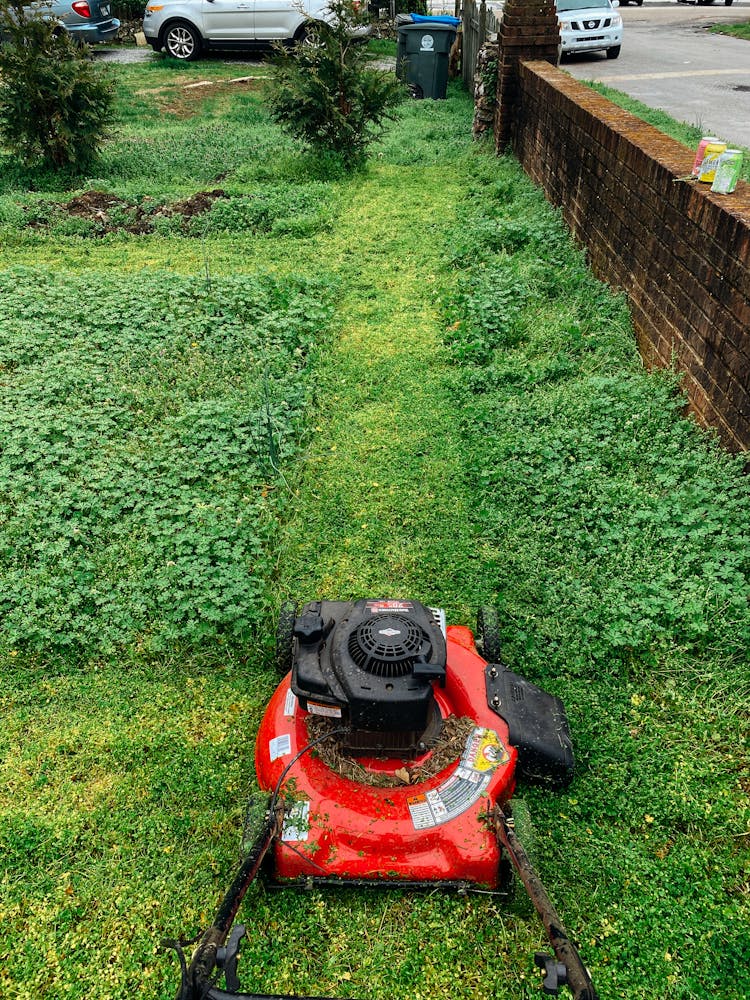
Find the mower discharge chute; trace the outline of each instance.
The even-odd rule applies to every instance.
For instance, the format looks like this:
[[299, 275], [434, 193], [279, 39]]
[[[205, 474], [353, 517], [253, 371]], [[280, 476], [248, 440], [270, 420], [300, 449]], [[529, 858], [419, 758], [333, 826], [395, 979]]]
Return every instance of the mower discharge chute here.
[[[255, 748], [258, 785], [271, 794], [264, 824], [223, 901], [212, 926], [204, 932], [188, 966], [181, 944], [174, 944], [180, 957], [183, 978], [178, 1000], [282, 1000], [277, 996], [240, 992], [237, 970], [238, 948], [246, 928], [232, 925], [245, 892], [264, 863], [276, 884], [306, 887], [344, 885], [507, 893], [514, 868], [543, 922], [555, 956], [534, 956], [544, 975], [543, 992], [553, 994], [565, 983], [577, 1000], [597, 1000], [591, 980], [517, 837], [510, 802], [517, 778], [555, 788], [566, 787], [573, 775], [573, 752], [563, 703], [507, 668], [502, 662], [492, 613], [481, 611], [476, 640], [468, 627], [446, 625], [444, 612], [410, 601], [373, 599], [354, 602], [322, 601], [282, 609], [277, 640], [277, 663], [284, 676], [267, 707]], [[226, 989], [214, 985], [223, 972]]]

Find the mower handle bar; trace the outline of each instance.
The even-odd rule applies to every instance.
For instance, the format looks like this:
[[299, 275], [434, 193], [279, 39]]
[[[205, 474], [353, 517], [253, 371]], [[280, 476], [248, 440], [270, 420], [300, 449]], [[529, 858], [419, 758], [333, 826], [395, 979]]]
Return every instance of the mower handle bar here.
[[[283, 803], [274, 794], [271, 798], [264, 827], [241, 866], [220, 906], [213, 924], [202, 935], [188, 968], [181, 944], [172, 942], [180, 960], [183, 981], [175, 1000], [334, 1000], [334, 998], [239, 992], [237, 976], [237, 959], [239, 943], [246, 930], [240, 924], [232, 931], [232, 925], [246, 891], [256, 876], [273, 841], [280, 834], [283, 821]], [[496, 838], [505, 849], [543, 924], [557, 961], [539, 953], [535, 958], [535, 963], [545, 970], [544, 992], [556, 994], [559, 985], [567, 985], [575, 1000], [599, 1000], [589, 974], [550, 900], [540, 879], [515, 833], [513, 822], [497, 804], [493, 816]], [[223, 971], [228, 989], [224, 990], [214, 985], [217, 970]]]
[[207, 1000], [343, 1000], [343, 998], [334, 998], [303, 996], [305, 997], [276, 994], [255, 994], [228, 992], [220, 988], [212, 987], [202, 996]]

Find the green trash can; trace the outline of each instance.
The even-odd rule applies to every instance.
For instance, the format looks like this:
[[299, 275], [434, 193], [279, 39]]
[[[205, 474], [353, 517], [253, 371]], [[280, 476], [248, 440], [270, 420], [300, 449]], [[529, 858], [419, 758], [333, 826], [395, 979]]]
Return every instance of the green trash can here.
[[413, 97], [417, 98], [446, 99], [450, 51], [456, 36], [456, 27], [452, 24], [426, 20], [415, 23], [398, 24], [396, 75], [408, 85]]

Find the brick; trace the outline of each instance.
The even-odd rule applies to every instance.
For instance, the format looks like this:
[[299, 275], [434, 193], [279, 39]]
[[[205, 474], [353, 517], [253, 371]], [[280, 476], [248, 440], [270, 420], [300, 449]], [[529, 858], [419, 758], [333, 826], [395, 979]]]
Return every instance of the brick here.
[[[750, 448], [750, 185], [739, 185], [735, 196], [712, 195], [706, 186], [679, 180], [689, 173], [695, 154], [564, 74], [548, 62], [522, 59], [518, 64], [512, 118], [515, 123], [514, 148], [525, 169], [541, 184], [549, 201], [562, 207], [563, 216], [578, 242], [587, 248], [593, 272], [628, 294], [639, 349], [647, 366], [672, 364], [673, 358], [685, 373], [685, 387], [698, 418], [715, 426], [727, 448]], [[522, 18], [533, 8], [519, 0], [507, 0], [505, 17]], [[529, 24], [522, 37], [538, 38], [537, 26]]]

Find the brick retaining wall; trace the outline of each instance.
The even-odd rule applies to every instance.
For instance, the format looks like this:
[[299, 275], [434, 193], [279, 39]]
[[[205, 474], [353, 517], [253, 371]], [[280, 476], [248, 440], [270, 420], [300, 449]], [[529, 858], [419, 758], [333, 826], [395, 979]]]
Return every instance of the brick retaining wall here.
[[524, 168], [562, 213], [577, 240], [588, 249], [592, 269], [602, 279], [627, 293], [640, 349], [647, 366], [676, 365], [684, 374], [684, 386], [694, 413], [703, 424], [715, 427], [726, 446], [735, 451], [750, 450], [750, 185], [741, 183], [734, 195], [711, 195], [708, 185], [679, 180], [690, 173], [695, 153], [618, 107], [545, 61], [527, 61], [519, 65], [519, 95], [512, 132], [514, 150]]

